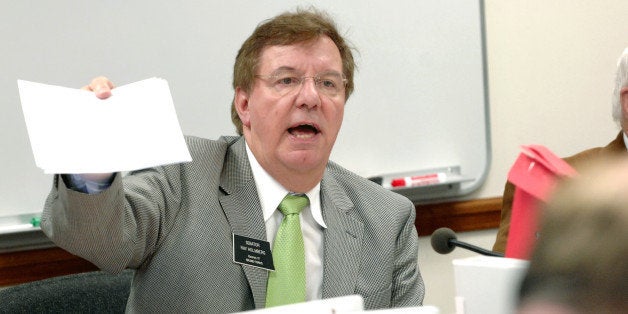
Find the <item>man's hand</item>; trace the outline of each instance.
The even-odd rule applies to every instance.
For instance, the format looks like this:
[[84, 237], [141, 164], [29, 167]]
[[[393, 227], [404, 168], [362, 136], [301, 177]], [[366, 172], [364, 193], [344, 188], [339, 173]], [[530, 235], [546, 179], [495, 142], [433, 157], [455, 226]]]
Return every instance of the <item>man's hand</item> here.
[[101, 76], [93, 79], [90, 84], [83, 87], [81, 89], [94, 92], [96, 96], [100, 99], [105, 99], [111, 96], [111, 91], [114, 87], [114, 85], [107, 77]]

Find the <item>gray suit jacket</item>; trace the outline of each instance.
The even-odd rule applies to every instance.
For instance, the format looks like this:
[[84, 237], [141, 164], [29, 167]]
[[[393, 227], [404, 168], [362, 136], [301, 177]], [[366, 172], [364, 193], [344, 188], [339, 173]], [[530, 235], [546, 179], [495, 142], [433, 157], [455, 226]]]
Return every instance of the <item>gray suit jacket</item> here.
[[[100, 194], [88, 195], [71, 190], [56, 176], [53, 188], [47, 200], [41, 223], [42, 229], [59, 246], [94, 263], [102, 269], [115, 273], [127, 268], [136, 269], [127, 306], [128, 312], [200, 312], [223, 313], [264, 307], [267, 277], [266, 270], [233, 262], [232, 233], [258, 239], [266, 239], [265, 225], [243, 139], [239, 137], [224, 137], [216, 141], [187, 136], [187, 142], [194, 162], [152, 168], [134, 172], [123, 178], [117, 174], [110, 188]], [[355, 294], [363, 295], [366, 309], [421, 305], [425, 288], [417, 265], [418, 251], [418, 237], [414, 226], [415, 210], [410, 201], [352, 173], [330, 161], [321, 184], [321, 205], [324, 219], [328, 227], [324, 232], [323, 298]]]

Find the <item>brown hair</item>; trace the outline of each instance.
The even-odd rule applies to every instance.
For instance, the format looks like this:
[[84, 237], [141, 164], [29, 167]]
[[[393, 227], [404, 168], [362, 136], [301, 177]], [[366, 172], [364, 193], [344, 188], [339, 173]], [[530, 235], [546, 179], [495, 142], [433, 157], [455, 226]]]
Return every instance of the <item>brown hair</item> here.
[[[258, 25], [254, 31], [241, 47], [235, 59], [232, 85], [234, 90], [239, 87], [250, 93], [252, 87], [261, 52], [266, 46], [287, 45], [314, 40], [322, 36], [328, 36], [339, 49], [343, 65], [343, 73], [347, 79], [345, 94], [345, 100], [349, 98], [354, 89], [353, 80], [355, 65], [352, 53], [352, 49], [339, 33], [333, 20], [326, 14], [313, 8], [305, 10], [299, 8], [295, 13], [287, 12], [265, 21]], [[231, 118], [239, 135], [243, 135], [242, 124], [235, 108], [235, 103], [231, 105]]]

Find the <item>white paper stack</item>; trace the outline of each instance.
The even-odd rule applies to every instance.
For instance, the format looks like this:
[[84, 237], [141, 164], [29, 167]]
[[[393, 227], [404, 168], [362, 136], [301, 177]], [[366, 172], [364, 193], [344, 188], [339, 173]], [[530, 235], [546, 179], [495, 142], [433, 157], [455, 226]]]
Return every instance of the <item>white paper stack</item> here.
[[96, 98], [93, 92], [18, 80], [18, 84], [22, 107], [33, 152], [37, 166], [43, 169], [45, 173], [103, 173], [132, 170], [167, 164], [192, 161], [180, 128], [168, 84], [164, 79], [151, 78], [116, 88], [112, 90], [112, 96], [103, 100]]

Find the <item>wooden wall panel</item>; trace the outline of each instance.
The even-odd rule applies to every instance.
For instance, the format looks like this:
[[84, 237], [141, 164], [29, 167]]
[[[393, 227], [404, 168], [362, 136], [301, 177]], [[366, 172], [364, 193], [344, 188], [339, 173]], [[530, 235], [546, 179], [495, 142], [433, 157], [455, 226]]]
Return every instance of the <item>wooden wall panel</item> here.
[[415, 223], [418, 232], [420, 236], [427, 236], [440, 227], [447, 227], [458, 232], [498, 228], [501, 215], [501, 197], [496, 198], [491, 198], [463, 201], [432, 204], [416, 205], [417, 215]]
[[52, 248], [12, 252], [0, 254], [0, 286], [7, 286], [32, 281], [53, 277], [89, 271], [97, 270], [97, 267], [85, 260], [69, 253], [61, 248], [54, 247]]

